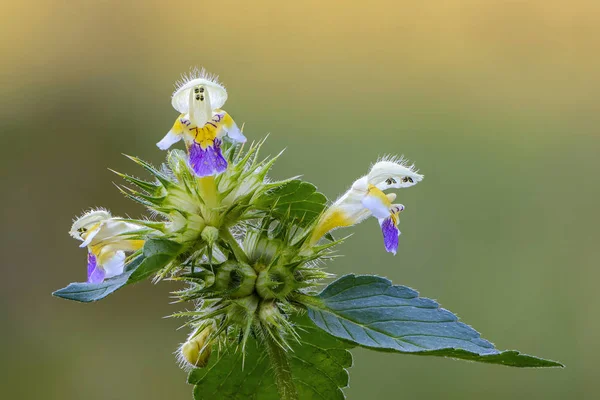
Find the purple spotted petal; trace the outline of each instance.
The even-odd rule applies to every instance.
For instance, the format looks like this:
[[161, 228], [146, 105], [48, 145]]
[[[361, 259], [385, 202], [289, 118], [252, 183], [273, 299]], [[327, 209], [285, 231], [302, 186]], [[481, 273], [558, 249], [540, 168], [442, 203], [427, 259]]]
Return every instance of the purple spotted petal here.
[[210, 146], [203, 150], [199, 143], [193, 142], [189, 150], [189, 159], [190, 165], [198, 177], [201, 177], [215, 175], [224, 172], [228, 166], [227, 162], [223, 156], [220, 148], [221, 142], [219, 139], [214, 139], [214, 146]]
[[97, 260], [95, 255], [90, 252], [88, 255], [88, 263], [87, 274], [88, 278], [87, 283], [100, 283], [104, 281], [105, 275], [105, 271], [101, 267], [97, 265]]
[[385, 248], [387, 252], [391, 252], [395, 255], [398, 247], [399, 241], [399, 235], [400, 233], [398, 228], [393, 221], [391, 217], [386, 217], [381, 223], [381, 227], [383, 235]]

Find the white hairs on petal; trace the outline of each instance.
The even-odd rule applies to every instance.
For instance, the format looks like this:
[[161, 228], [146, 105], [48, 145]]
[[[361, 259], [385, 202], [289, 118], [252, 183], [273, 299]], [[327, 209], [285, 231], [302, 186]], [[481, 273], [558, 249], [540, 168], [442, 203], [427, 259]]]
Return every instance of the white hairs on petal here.
[[415, 164], [410, 162], [404, 155], [399, 155], [386, 154], [380, 157], [379, 157], [377, 161], [371, 165], [371, 168], [376, 164], [383, 161], [392, 162], [408, 169], [413, 173], [417, 174], [419, 170], [416, 168]]
[[175, 84], [175, 89], [173, 93], [176, 93], [178, 90], [189, 82], [196, 79], [203, 79], [221, 86], [224, 85], [217, 79], [219, 78], [217, 74], [209, 73], [204, 67], [200, 68], [196, 67], [192, 67], [188, 73], [183, 73], [180, 78]]

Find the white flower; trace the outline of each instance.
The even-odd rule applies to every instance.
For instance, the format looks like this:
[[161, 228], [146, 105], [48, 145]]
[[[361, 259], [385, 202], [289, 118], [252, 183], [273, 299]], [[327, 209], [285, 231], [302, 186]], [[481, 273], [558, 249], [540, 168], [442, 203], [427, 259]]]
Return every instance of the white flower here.
[[221, 146], [224, 135], [234, 142], [244, 143], [246, 139], [229, 114], [221, 109], [227, 99], [227, 92], [216, 76], [209, 74], [203, 69], [193, 71], [189, 76], [185, 76], [178, 86], [172, 97], [172, 106], [181, 113], [168, 133], [157, 145], [160, 149], [165, 150], [183, 138], [189, 151], [189, 162], [196, 175], [200, 177], [213, 175], [221, 173], [227, 168], [227, 162], [221, 153]]
[[100, 283], [106, 279], [122, 274], [125, 263], [125, 253], [139, 250], [145, 241], [135, 238], [145, 227], [113, 218], [109, 212], [104, 210], [93, 210], [76, 219], [70, 231], [70, 236], [82, 241], [81, 247], [88, 247], [88, 283]]
[[404, 210], [404, 205], [391, 203], [397, 198], [394, 193], [385, 194], [384, 190], [406, 188], [414, 185], [423, 179], [423, 175], [418, 174], [413, 165], [408, 165], [404, 159], [389, 159], [377, 162], [371, 169], [369, 174], [358, 179], [353, 183], [352, 187], [324, 212], [314, 230], [310, 243], [314, 244], [326, 233], [336, 228], [350, 226], [359, 223], [368, 217], [373, 216], [378, 219], [382, 230], [386, 250], [395, 254], [398, 246], [398, 237], [400, 233], [398, 229], [399, 213]]

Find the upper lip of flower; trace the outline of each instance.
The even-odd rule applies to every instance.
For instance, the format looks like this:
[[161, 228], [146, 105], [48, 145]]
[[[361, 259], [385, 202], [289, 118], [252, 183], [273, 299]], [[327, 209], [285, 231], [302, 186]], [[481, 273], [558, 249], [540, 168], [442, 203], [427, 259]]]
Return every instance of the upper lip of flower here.
[[111, 218], [111, 214], [107, 211], [100, 209], [96, 210], [92, 210], [86, 213], [82, 216], [76, 220], [74, 222], [69, 232], [70, 235], [74, 238], [83, 241], [87, 239], [82, 236], [86, 233], [97, 224], [100, 224], [107, 219]]
[[[92, 210], [76, 220], [73, 225], [69, 233], [74, 238], [82, 241], [79, 247], [85, 247], [89, 245], [96, 239], [97, 244], [104, 242], [119, 241], [128, 239], [127, 234], [133, 234], [138, 231], [146, 228], [140, 226], [112, 217], [110, 213], [104, 210]], [[97, 235], [104, 231], [101, 238]]]
[[190, 92], [195, 86], [202, 85], [208, 90], [211, 102], [211, 109], [220, 109], [225, 103], [227, 99], [227, 92], [224, 86], [218, 81], [218, 77], [208, 73], [204, 68], [200, 70], [196, 69], [190, 72], [190, 74], [182, 76], [182, 80], [177, 83], [177, 87], [172, 96], [172, 106], [179, 112], [186, 115], [189, 111], [190, 103], [189, 105]]
[[[366, 209], [367, 207], [362, 203], [366, 196], [371, 195], [379, 199], [381, 203], [389, 208], [396, 197], [395, 193], [384, 194], [384, 190], [403, 188], [414, 186], [424, 178], [424, 175], [418, 174], [413, 164], [409, 166], [403, 158], [398, 159], [387, 159], [381, 160], [375, 163], [368, 174], [356, 180], [348, 191], [334, 203], [333, 207], [347, 203], [360, 203]], [[368, 214], [373, 214], [369, 209]]]
[[367, 182], [375, 186], [380, 190], [404, 188], [414, 186], [425, 177], [418, 173], [414, 165], [408, 165], [408, 161], [401, 157], [399, 158], [386, 158], [381, 160], [374, 164], [367, 176]]

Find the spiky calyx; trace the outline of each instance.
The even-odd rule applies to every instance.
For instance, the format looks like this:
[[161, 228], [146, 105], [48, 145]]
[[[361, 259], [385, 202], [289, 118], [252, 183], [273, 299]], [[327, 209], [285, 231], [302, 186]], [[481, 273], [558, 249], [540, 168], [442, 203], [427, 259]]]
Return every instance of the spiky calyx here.
[[[272, 341], [287, 349], [289, 340], [297, 336], [293, 324], [289, 322], [289, 315], [302, 309], [303, 295], [314, 290], [321, 280], [330, 276], [318, 267], [317, 260], [330, 256], [329, 246], [322, 246], [313, 250], [311, 256], [301, 255], [301, 248], [311, 230], [304, 232], [304, 238], [291, 244], [289, 232], [282, 230], [275, 234], [273, 230], [261, 229], [261, 225], [270, 225], [277, 222], [267, 216], [258, 219], [259, 224], [254, 224], [250, 221], [244, 222], [244, 240], [240, 245], [234, 237], [220, 244], [229, 258], [220, 264], [214, 259], [211, 265], [205, 257], [201, 262], [193, 263], [196, 267], [195, 272], [187, 271], [178, 275], [175, 279], [187, 282], [187, 287], [175, 293], [180, 301], [195, 301], [196, 310], [175, 315], [190, 318], [189, 324], [194, 328], [210, 322], [219, 328], [213, 341], [222, 343], [240, 340], [243, 345], [250, 335], [260, 336], [262, 332], [267, 332]], [[238, 247], [237, 251], [227, 251], [229, 247]], [[238, 257], [240, 251], [244, 256]], [[231, 246], [232, 239], [236, 243]]]
[[[194, 310], [174, 315], [189, 318], [188, 323], [194, 333], [179, 351], [187, 365], [203, 366], [212, 346], [241, 340], [241, 350], [250, 334], [259, 337], [267, 333], [271, 341], [285, 349], [289, 340], [297, 337], [293, 326], [288, 319], [290, 314], [301, 308], [302, 295], [315, 289], [319, 282], [331, 276], [319, 268], [319, 261], [331, 257], [331, 248], [338, 242], [333, 242], [320, 246], [308, 245], [319, 209], [306, 216], [292, 209], [297, 190], [292, 181], [268, 182], [266, 175], [277, 157], [259, 160], [258, 153], [262, 142], [251, 146], [245, 154], [238, 145], [224, 144], [223, 149], [229, 166], [224, 173], [214, 177], [197, 178], [190, 168], [187, 155], [183, 151], [174, 150], [169, 153], [166, 165], [157, 168], [135, 157], [128, 157], [153, 175], [155, 181], [147, 181], [123, 174], [118, 175], [138, 188], [119, 187], [126, 196], [146, 206], [159, 221], [135, 221], [146, 226], [152, 225], [153, 232], [184, 245], [180, 256], [157, 274], [157, 279], [168, 279], [183, 282], [186, 287], [173, 293], [178, 302], [193, 302]], [[304, 184], [297, 187], [305, 191], [313, 206], [325, 207], [325, 197]], [[196, 357], [199, 339], [205, 348], [198, 362], [188, 362]]]

